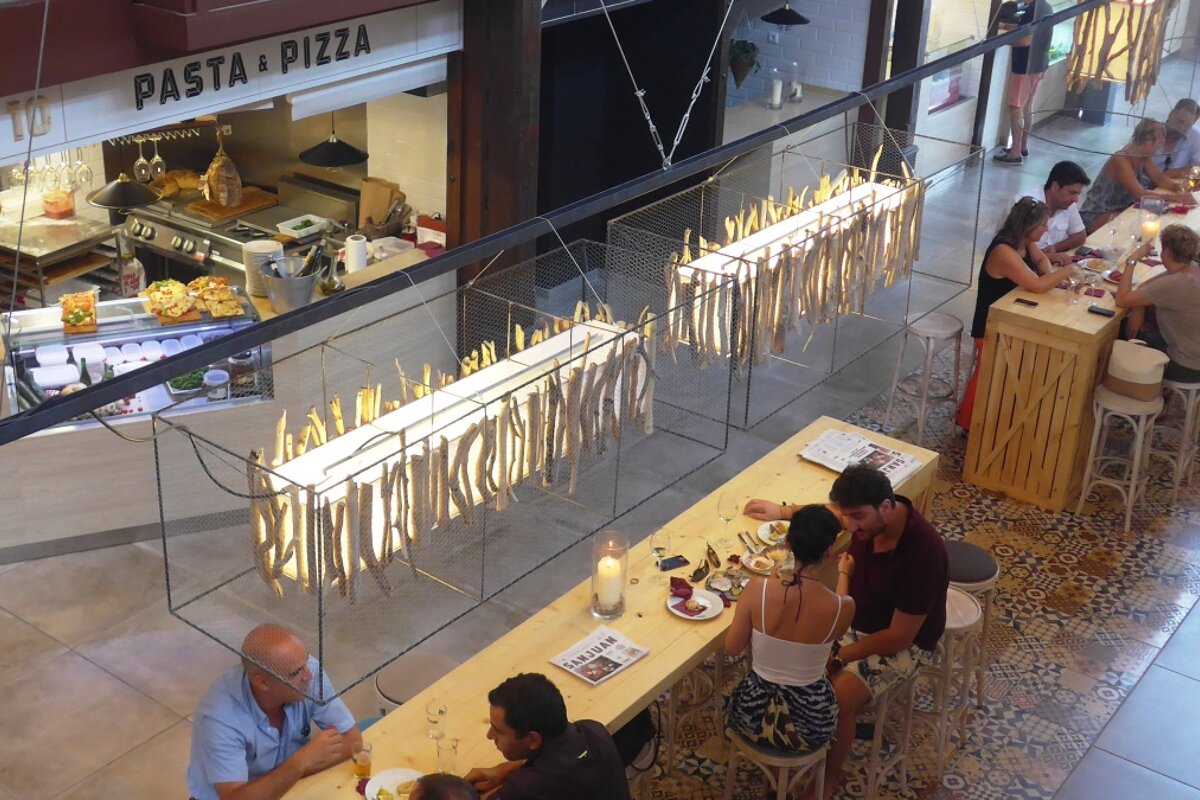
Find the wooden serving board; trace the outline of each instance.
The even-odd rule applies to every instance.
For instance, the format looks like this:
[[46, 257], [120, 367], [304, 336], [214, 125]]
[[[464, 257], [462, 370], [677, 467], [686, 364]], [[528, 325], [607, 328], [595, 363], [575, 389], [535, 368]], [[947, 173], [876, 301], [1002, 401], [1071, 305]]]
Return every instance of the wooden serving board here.
[[84, 325], [72, 325], [65, 323], [63, 325], [63, 332], [67, 335], [73, 334], [96, 333], [98, 329], [96, 323], [94, 322]]
[[155, 315], [160, 325], [166, 326], [201, 321], [201, 316], [199, 310], [194, 307], [183, 315], [176, 317], [168, 317], [157, 314]]
[[218, 223], [226, 222], [239, 216], [268, 208], [278, 204], [278, 196], [253, 186], [249, 186], [242, 189], [242, 202], [234, 207], [224, 207], [215, 202], [207, 200], [198, 200], [191, 203], [186, 206], [187, 213]]

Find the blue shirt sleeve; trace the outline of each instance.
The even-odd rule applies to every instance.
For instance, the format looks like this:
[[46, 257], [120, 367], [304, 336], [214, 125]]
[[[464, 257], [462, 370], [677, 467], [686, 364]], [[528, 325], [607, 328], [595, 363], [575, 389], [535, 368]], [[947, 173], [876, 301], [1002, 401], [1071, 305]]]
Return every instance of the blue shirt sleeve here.
[[193, 728], [193, 737], [200, 745], [193, 749], [193, 756], [198, 762], [207, 784], [248, 782], [249, 771], [246, 741], [241, 732], [208, 716], [196, 718]]

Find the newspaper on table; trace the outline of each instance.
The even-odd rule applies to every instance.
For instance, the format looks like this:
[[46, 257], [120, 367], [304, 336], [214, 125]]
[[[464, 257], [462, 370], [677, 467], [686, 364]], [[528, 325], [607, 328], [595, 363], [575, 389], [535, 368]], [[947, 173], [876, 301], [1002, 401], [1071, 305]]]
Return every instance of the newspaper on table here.
[[918, 470], [921, 464], [915, 457], [887, 448], [856, 433], [830, 430], [823, 433], [799, 454], [802, 458], [822, 465], [839, 472], [854, 464], [865, 463], [883, 472], [895, 486]]
[[553, 658], [550, 661], [594, 686], [599, 684], [621, 671], [647, 654], [648, 650], [636, 645], [620, 633], [606, 626], [600, 626], [587, 637]]

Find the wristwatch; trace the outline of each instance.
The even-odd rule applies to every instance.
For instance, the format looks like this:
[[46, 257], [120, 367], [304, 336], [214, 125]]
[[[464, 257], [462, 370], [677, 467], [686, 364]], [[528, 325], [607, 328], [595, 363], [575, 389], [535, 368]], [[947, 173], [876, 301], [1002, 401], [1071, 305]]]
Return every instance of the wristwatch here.
[[833, 655], [830, 660], [831, 672], [835, 673], [842, 670], [845, 665], [840, 656]]

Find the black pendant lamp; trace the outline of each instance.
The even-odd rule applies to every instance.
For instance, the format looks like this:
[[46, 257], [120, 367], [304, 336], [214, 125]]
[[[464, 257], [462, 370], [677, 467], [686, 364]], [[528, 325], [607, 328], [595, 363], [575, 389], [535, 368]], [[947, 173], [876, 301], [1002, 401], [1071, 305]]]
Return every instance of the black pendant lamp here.
[[809, 24], [810, 20], [789, 7], [791, 3], [785, 0], [784, 5], [780, 8], [770, 12], [762, 16], [761, 20], [770, 24], [778, 25], [785, 30], [793, 26]]
[[338, 168], [360, 164], [368, 160], [368, 153], [338, 139], [336, 135], [333, 119], [333, 115], [331, 111], [331, 134], [329, 139], [301, 152], [298, 157], [302, 162], [315, 166], [329, 168]]
[[162, 196], [161, 192], [139, 182], [131, 180], [126, 173], [122, 172], [117, 179], [86, 196], [87, 203], [95, 206], [112, 210], [121, 210], [142, 207], [158, 201]]

